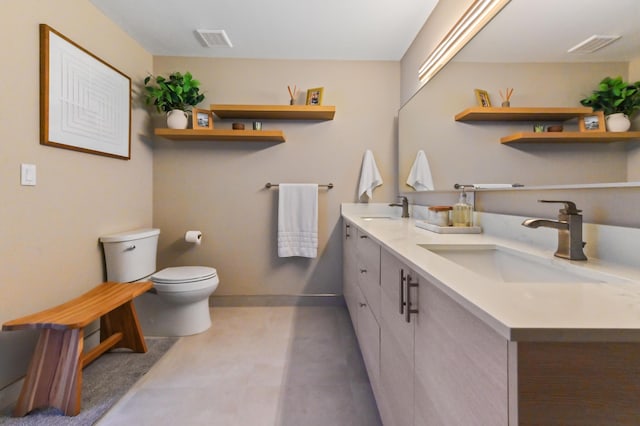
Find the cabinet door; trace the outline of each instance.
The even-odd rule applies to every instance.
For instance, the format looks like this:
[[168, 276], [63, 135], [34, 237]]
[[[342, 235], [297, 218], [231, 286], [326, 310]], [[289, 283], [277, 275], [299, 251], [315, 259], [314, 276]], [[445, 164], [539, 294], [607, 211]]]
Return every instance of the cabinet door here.
[[380, 329], [378, 323], [368, 305], [362, 298], [363, 302], [359, 303], [358, 320], [358, 330], [357, 335], [362, 354], [365, 364], [370, 382], [376, 396], [379, 392], [379, 386], [380, 342]]
[[414, 425], [414, 326], [416, 319], [416, 314], [410, 314], [409, 318], [410, 322], [407, 322], [406, 312], [408, 299], [407, 290], [411, 291], [414, 302], [410, 308], [417, 309], [416, 296], [416, 288], [407, 288], [407, 282], [417, 284], [414, 274], [399, 259], [382, 249], [381, 260], [381, 304], [380, 381], [383, 391], [379, 406], [382, 419], [385, 426], [395, 425], [400, 426]]
[[345, 220], [343, 228], [343, 293], [348, 310], [355, 330], [357, 331], [358, 304], [359, 302], [355, 287], [358, 287], [357, 256], [356, 252], [357, 248], [356, 242], [357, 236], [357, 231], [354, 225]]
[[422, 276], [419, 297], [420, 315], [416, 318], [415, 340], [415, 425], [453, 426], [484, 425], [499, 426], [508, 424], [508, 346], [507, 341]]
[[357, 250], [358, 268], [358, 282], [370, 308], [377, 321], [379, 321], [380, 313], [380, 253], [381, 249], [379, 244], [373, 240], [365, 233], [358, 229]]

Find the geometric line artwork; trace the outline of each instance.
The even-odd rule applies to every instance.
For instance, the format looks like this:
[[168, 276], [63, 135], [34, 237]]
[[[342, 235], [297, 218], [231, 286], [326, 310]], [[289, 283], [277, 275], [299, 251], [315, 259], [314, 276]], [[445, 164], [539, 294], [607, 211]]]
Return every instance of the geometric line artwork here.
[[131, 85], [130, 78], [46, 25], [41, 23], [40, 28], [41, 57], [41, 143], [58, 147], [123, 159], [130, 159]]

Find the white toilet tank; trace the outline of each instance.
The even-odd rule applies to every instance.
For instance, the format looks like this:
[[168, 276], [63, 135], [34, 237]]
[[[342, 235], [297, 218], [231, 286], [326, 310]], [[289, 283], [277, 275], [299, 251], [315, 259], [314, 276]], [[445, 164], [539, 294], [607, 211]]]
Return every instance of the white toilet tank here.
[[156, 270], [156, 262], [157, 246], [160, 230], [153, 228], [145, 228], [104, 236], [99, 239], [104, 248], [107, 277], [107, 281], [124, 282], [133, 282], [141, 279], [153, 274]]

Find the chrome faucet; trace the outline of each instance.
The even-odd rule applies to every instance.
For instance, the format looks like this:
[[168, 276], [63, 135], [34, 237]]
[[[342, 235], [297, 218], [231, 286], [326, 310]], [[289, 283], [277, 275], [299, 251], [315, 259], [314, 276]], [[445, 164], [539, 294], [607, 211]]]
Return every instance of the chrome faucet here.
[[538, 200], [543, 203], [562, 203], [565, 207], [559, 211], [558, 220], [538, 219], [527, 219], [521, 225], [531, 228], [546, 227], [553, 228], [558, 230], [558, 248], [554, 255], [563, 258], [570, 260], [588, 260], [583, 251], [583, 248], [586, 243], [582, 241], [582, 219], [581, 210], [577, 209], [576, 204], [570, 201]]
[[400, 199], [401, 197], [401, 204], [399, 203], [392, 203], [388, 205], [391, 206], [395, 206], [402, 207], [402, 213], [401, 217], [404, 218], [409, 218], [409, 205], [408, 200], [406, 196], [399, 196]]

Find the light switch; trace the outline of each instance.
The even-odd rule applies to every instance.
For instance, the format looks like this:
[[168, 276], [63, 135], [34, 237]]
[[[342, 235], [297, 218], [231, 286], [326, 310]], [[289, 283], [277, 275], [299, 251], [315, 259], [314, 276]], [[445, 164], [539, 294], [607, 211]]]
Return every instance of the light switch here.
[[32, 164], [21, 164], [21, 185], [26, 186], [36, 186], [36, 165]]

